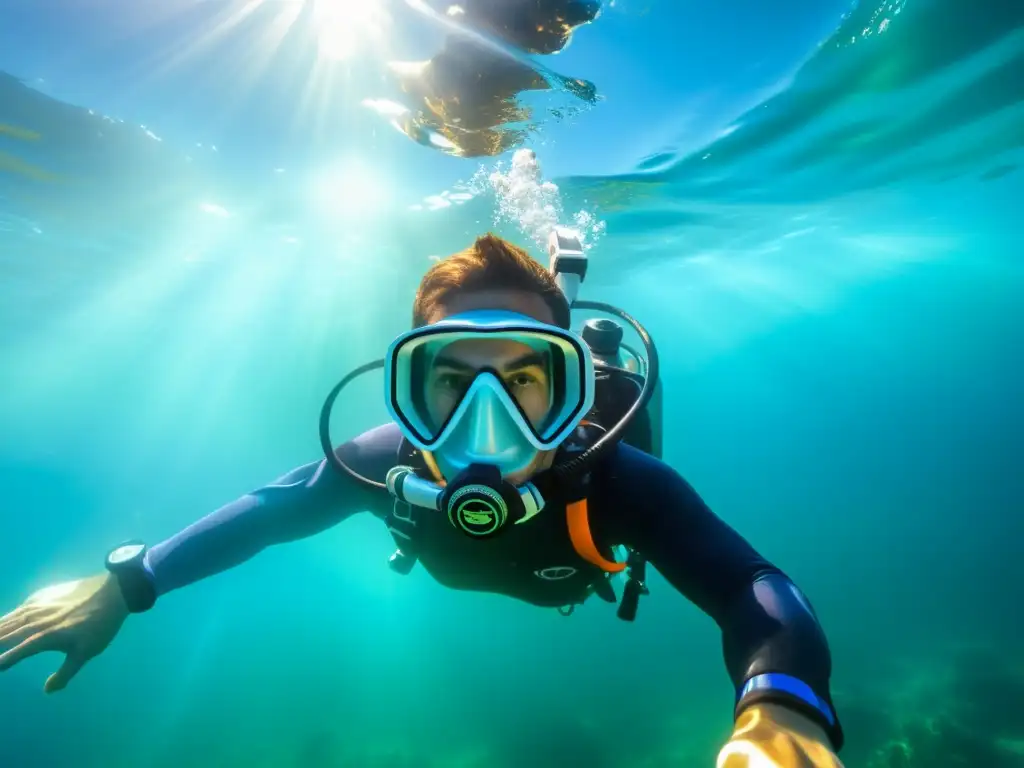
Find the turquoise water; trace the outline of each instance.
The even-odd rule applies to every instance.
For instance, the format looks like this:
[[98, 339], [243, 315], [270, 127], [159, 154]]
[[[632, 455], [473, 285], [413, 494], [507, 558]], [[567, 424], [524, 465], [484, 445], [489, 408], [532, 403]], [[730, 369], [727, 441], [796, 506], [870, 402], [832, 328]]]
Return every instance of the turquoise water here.
[[[531, 246], [553, 221], [583, 228], [592, 262], [584, 297], [615, 302], [645, 322], [659, 345], [664, 370], [666, 455], [719, 513], [797, 580], [814, 602], [834, 649], [834, 695], [848, 735], [845, 764], [872, 768], [1024, 765], [1022, 627], [1024, 267], [1020, 229], [1024, 124], [1024, 5], [998, 2], [754, 3], [615, 2], [556, 56], [530, 55], [478, 30], [492, 61], [529, 63], [551, 88], [522, 95], [533, 116], [497, 127], [510, 151], [463, 156], [435, 137], [462, 136], [386, 76], [384, 63], [434, 57], [455, 23], [398, 1], [338, 22], [341, 5], [267, 2], [53, 2], [37, 7], [14, 3], [0, 17], [0, 355], [0, 482], [4, 490], [0, 604], [12, 608], [35, 588], [98, 571], [108, 547], [130, 536], [156, 542], [232, 498], [318, 456], [316, 418], [324, 394], [345, 371], [374, 357], [408, 324], [412, 292], [431, 258], [457, 250], [488, 228]], [[731, 695], [715, 626], [656, 577], [632, 627], [597, 602], [567, 618], [497, 597], [443, 591], [419, 570], [404, 579], [387, 570], [388, 534], [367, 515], [313, 539], [268, 551], [240, 568], [164, 598], [155, 612], [129, 620], [114, 644], [58, 695], [40, 693], [60, 658], [44, 653], [0, 675], [0, 766], [95, 768], [193, 766], [708, 766], [730, 730]], [[353, 435], [386, 419], [377, 380], [361, 382], [338, 408], [334, 434]], [[516, 146], [536, 153], [513, 164]]]

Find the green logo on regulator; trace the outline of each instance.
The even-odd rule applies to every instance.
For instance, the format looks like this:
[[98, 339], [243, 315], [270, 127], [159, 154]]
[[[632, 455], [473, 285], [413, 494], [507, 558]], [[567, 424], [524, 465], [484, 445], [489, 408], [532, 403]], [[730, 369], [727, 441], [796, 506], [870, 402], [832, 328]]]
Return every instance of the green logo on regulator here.
[[482, 485], [471, 485], [456, 491], [448, 505], [450, 522], [459, 529], [471, 536], [486, 536], [494, 533], [504, 526], [508, 516], [507, 506], [501, 496], [492, 488]]

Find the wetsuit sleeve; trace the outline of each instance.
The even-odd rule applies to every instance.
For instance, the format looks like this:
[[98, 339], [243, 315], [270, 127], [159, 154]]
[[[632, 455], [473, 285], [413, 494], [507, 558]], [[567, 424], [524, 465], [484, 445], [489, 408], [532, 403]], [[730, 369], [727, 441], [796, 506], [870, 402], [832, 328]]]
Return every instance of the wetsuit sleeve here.
[[627, 545], [643, 556], [681, 593], [715, 621], [721, 629], [726, 666], [737, 691], [737, 718], [742, 710], [759, 701], [772, 701], [792, 707], [820, 723], [838, 751], [844, 738], [830, 698], [831, 657], [826, 638], [807, 599], [786, 575], [763, 557], [732, 528], [712, 512], [696, 492], [678, 473], [661, 461], [626, 446], [620, 446], [609, 467], [614, 506], [608, 507], [610, 540]]
[[[207, 515], [175, 535], [151, 548], [146, 555], [146, 565], [152, 577], [158, 596], [239, 565], [269, 546], [308, 537], [332, 527], [356, 512], [372, 508], [381, 492], [341, 474], [324, 459], [297, 468], [271, 483], [247, 494]], [[385, 471], [394, 463], [395, 445], [390, 429], [382, 428], [369, 432], [337, 449], [338, 455], [351, 466], [360, 468], [365, 476], [376, 477], [379, 470]]]

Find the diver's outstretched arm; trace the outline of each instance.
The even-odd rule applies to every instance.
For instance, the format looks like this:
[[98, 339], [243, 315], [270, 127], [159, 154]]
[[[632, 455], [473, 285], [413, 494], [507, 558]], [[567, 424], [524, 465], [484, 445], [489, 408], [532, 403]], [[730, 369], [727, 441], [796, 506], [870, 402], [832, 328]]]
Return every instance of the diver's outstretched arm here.
[[[619, 446], [613, 476], [630, 480], [611, 484], [611, 510], [622, 510], [607, 521], [610, 536], [640, 552], [674, 587], [716, 621], [721, 629], [726, 666], [736, 687], [736, 710], [738, 741], [772, 740], [786, 732], [778, 742], [792, 746], [792, 754], [814, 752], [818, 755], [799, 765], [829, 766], [840, 765], [834, 753], [842, 746], [843, 732], [832, 705], [830, 693], [831, 659], [826, 637], [807, 598], [785, 574], [759, 554], [744, 538], [710, 510], [693, 488], [671, 466], [627, 446]], [[792, 730], [791, 723], [801, 724], [800, 734]]]
[[[299, 467], [272, 483], [231, 502], [145, 552], [142, 566], [157, 597], [242, 563], [270, 545], [307, 537], [329, 528], [357, 511], [374, 508], [379, 499], [372, 488], [336, 472], [324, 460]], [[129, 609], [116, 579], [107, 572], [40, 589], [7, 615], [0, 616], [0, 672], [46, 650], [65, 653], [63, 665], [45, 681], [46, 692], [62, 690], [87, 662], [106, 649], [128, 616]], [[344, 461], [371, 476], [385, 472], [393, 462], [398, 433], [392, 424], [367, 433], [337, 449]]]
[[[298, 467], [270, 484], [243, 496], [211, 513], [170, 538], [156, 545], [146, 553], [146, 563], [158, 596], [239, 565], [269, 546], [309, 537], [330, 528], [355, 513], [373, 507], [377, 499], [373, 489], [337, 472], [324, 459]], [[370, 431], [339, 447], [336, 452], [347, 463], [358, 467], [368, 475], [383, 477], [393, 463], [398, 437], [396, 428], [390, 424]]]

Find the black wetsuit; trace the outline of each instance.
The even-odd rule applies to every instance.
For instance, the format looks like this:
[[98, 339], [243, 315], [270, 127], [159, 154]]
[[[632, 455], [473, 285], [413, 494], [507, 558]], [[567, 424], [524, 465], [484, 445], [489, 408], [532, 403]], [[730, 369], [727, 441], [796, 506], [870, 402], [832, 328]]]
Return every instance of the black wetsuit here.
[[[809, 604], [793, 583], [707, 507], [691, 486], [670, 466], [626, 444], [616, 446], [592, 473], [588, 497], [590, 529], [600, 551], [622, 544], [634, 550], [652, 564], [675, 588], [713, 619], [722, 630], [726, 666], [738, 691], [751, 677], [776, 672], [803, 681], [829, 708], [830, 659], [827, 642]], [[147, 561], [159, 595], [241, 563], [268, 546], [313, 535], [364, 509], [393, 523], [394, 502], [387, 492], [358, 482], [321, 460], [295, 469], [278, 480], [219, 509], [148, 552]], [[570, 541], [565, 512], [549, 505], [539, 515], [489, 540], [474, 540], [455, 530], [441, 514], [418, 510], [415, 550], [420, 564], [440, 583], [451, 588], [501, 593], [541, 606], [562, 606], [579, 602], [605, 573], [579, 556]], [[401, 462], [402, 437], [396, 425], [388, 424], [364, 434], [337, 449], [344, 461], [366, 477], [383, 479], [388, 469]], [[838, 749], [843, 735], [838, 721], [828, 722], [814, 708], [783, 692], [767, 690], [745, 696], [740, 706], [767, 699], [795, 708], [820, 722]]]

